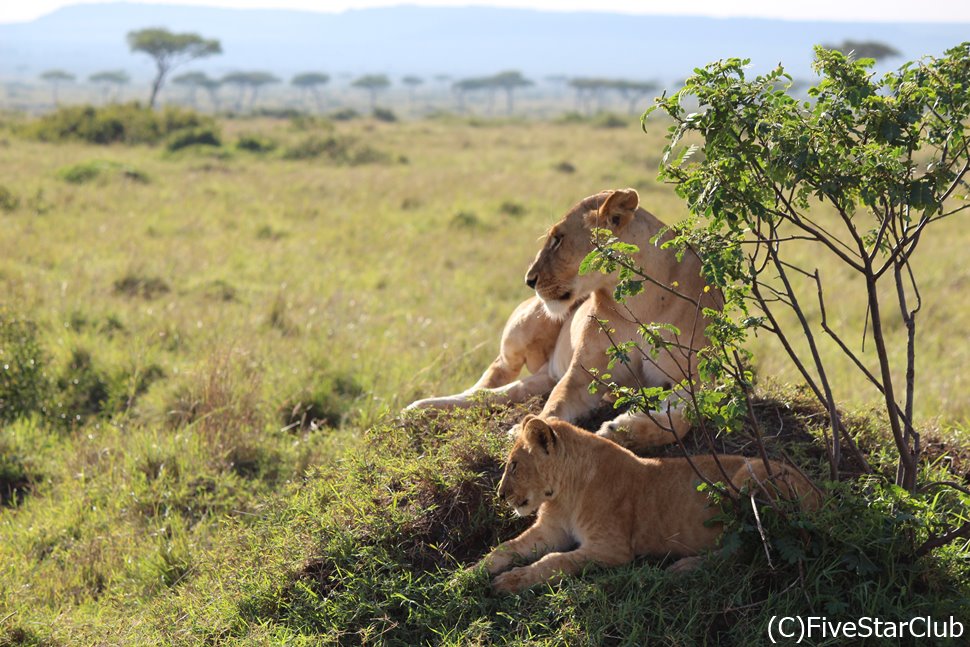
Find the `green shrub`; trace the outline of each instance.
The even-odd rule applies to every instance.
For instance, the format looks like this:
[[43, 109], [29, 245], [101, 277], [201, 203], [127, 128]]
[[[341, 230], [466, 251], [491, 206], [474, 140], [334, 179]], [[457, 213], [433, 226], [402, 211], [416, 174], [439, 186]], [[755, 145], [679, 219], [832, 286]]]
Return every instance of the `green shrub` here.
[[392, 110], [384, 108], [375, 108], [372, 115], [376, 120], [389, 123], [397, 122], [398, 118]]
[[107, 105], [102, 107], [84, 106], [66, 106], [23, 126], [22, 131], [26, 136], [46, 142], [83, 141], [94, 144], [123, 143], [127, 144], [156, 143], [176, 131], [213, 125], [212, 119], [184, 109], [168, 107], [161, 111], [154, 111], [137, 103]]
[[140, 297], [150, 300], [167, 293], [170, 291], [170, 287], [164, 279], [153, 276], [145, 276], [133, 273], [129, 273], [114, 282], [114, 289], [115, 293], [129, 297]]
[[334, 121], [350, 121], [359, 118], [359, 113], [355, 110], [351, 108], [345, 108], [336, 111], [330, 114], [329, 118]]
[[453, 216], [448, 225], [454, 228], [463, 228], [467, 229], [472, 228], [476, 228], [481, 226], [481, 221], [475, 213], [467, 211], [460, 211]]
[[318, 135], [311, 135], [296, 144], [286, 149], [282, 155], [283, 159], [292, 160], [302, 160], [323, 158], [337, 164], [356, 165], [370, 163], [385, 163], [390, 161], [390, 157], [385, 153], [366, 145], [360, 145], [354, 137], [334, 136], [322, 137]]
[[82, 184], [90, 182], [98, 178], [106, 170], [107, 166], [104, 162], [98, 161], [87, 161], [62, 168], [58, 173], [59, 177], [65, 181], [72, 184]]
[[62, 180], [74, 184], [84, 184], [111, 173], [115, 173], [123, 179], [143, 184], [150, 182], [147, 174], [135, 168], [115, 162], [102, 160], [90, 160], [65, 167], [58, 171], [58, 175]]
[[593, 121], [594, 126], [600, 128], [612, 129], [619, 128], [627, 128], [637, 123], [637, 119], [633, 118], [623, 117], [613, 113], [600, 113]]
[[284, 401], [279, 408], [280, 420], [286, 429], [302, 429], [322, 427], [336, 428], [345, 422], [355, 400], [364, 394], [364, 388], [353, 375], [345, 373], [334, 373], [317, 379], [315, 386], [303, 388], [300, 392]]
[[0, 424], [11, 422], [20, 417], [42, 411], [50, 391], [50, 385], [45, 373], [47, 358], [38, 342], [36, 326], [32, 322], [15, 319], [0, 310]]
[[7, 212], [11, 212], [15, 210], [19, 207], [20, 201], [19, 197], [17, 196], [9, 189], [5, 185], [0, 185], [0, 211]]
[[55, 382], [56, 389], [51, 405], [51, 413], [57, 423], [66, 428], [80, 427], [90, 419], [99, 416], [106, 408], [110, 395], [109, 377], [100, 367], [96, 366], [89, 352], [83, 349], [75, 349], [69, 362]]
[[191, 146], [208, 146], [217, 147], [221, 146], [221, 141], [217, 130], [211, 126], [200, 127], [185, 129], [174, 132], [167, 140], [166, 147], [168, 151], [173, 152], [187, 148]]
[[257, 153], [265, 153], [270, 152], [276, 149], [278, 145], [275, 141], [267, 137], [260, 135], [254, 135], [244, 134], [239, 136], [236, 145], [236, 149]]
[[522, 216], [526, 213], [526, 208], [522, 204], [511, 201], [506, 201], [501, 204], [499, 209], [502, 214], [517, 218]]
[[0, 506], [16, 506], [21, 502], [35, 480], [37, 476], [30, 473], [25, 465], [24, 458], [4, 437], [0, 435]]

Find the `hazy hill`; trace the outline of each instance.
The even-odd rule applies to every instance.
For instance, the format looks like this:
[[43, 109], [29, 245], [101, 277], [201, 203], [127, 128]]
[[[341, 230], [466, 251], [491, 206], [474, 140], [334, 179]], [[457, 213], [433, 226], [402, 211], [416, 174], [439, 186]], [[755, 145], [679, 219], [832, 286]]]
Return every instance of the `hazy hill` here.
[[28, 23], [0, 25], [0, 79], [33, 79], [44, 69], [61, 66], [81, 76], [107, 68], [124, 68], [137, 77], [147, 77], [152, 67], [147, 57], [129, 54], [124, 37], [129, 30], [150, 26], [196, 31], [221, 40], [225, 54], [192, 67], [218, 73], [239, 69], [266, 69], [282, 75], [311, 68], [339, 75], [364, 73], [473, 75], [514, 67], [538, 79], [547, 74], [596, 75], [676, 81], [696, 66], [727, 56], [750, 56], [759, 71], [782, 61], [795, 76], [808, 75], [811, 45], [822, 42], [838, 42], [846, 38], [880, 40], [893, 45], [904, 54], [889, 65], [930, 53], [936, 53], [969, 37], [968, 24], [919, 24], [792, 22], [774, 20], [641, 16], [600, 13], [565, 13], [478, 7], [448, 8], [402, 7], [356, 10], [333, 14], [286, 10], [250, 10], [116, 3], [70, 6]]

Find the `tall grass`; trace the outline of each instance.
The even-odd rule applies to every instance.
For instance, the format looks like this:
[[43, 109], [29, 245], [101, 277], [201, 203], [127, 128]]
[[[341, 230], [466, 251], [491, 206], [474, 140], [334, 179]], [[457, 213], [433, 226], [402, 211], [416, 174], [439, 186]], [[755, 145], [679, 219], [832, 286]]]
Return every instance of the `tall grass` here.
[[[654, 181], [663, 125], [646, 134], [583, 123], [475, 122], [454, 118], [391, 123], [368, 120], [291, 124], [261, 119], [221, 122], [222, 142], [255, 141], [260, 145], [188, 147], [173, 155], [156, 147], [45, 143], [11, 135], [0, 164], [8, 195], [0, 215], [0, 289], [3, 321], [20, 321], [33, 340], [18, 357], [43, 360], [35, 378], [15, 415], [0, 414], [0, 644], [285, 642], [413, 640], [448, 644], [539, 639], [552, 642], [693, 641], [713, 634], [751, 638], [768, 610], [798, 609], [805, 592], [737, 562], [721, 562], [683, 582], [667, 579], [652, 561], [590, 575], [510, 601], [490, 598], [484, 581], [458, 572], [481, 550], [517, 527], [489, 496], [505, 441], [495, 430], [513, 419], [481, 411], [400, 427], [393, 415], [414, 398], [466, 388], [494, 356], [503, 322], [516, 303], [530, 295], [521, 278], [547, 226], [580, 198], [604, 188], [634, 186], [646, 207], [669, 223], [685, 214], [670, 190]], [[957, 295], [970, 276], [961, 255], [970, 233], [946, 225], [924, 241], [923, 398], [917, 409], [929, 442], [967, 443], [967, 331], [970, 316]], [[957, 596], [960, 552], [947, 552], [918, 577], [909, 571], [899, 580], [865, 579], [887, 609], [901, 582], [925, 588], [925, 609]], [[284, 159], [312, 137], [378, 153], [364, 163], [345, 163], [325, 155]], [[757, 341], [757, 370], [762, 379], [789, 376], [765, 339]], [[61, 170], [93, 162], [99, 175], [87, 183], [65, 182]], [[850, 508], [832, 523], [868, 523], [860, 511]], [[71, 423], [51, 421], [49, 404], [60, 401]], [[135, 169], [151, 181], [132, 181], [121, 169]], [[845, 401], [856, 408], [850, 383], [841, 383]], [[840, 311], [833, 293], [829, 317]]]

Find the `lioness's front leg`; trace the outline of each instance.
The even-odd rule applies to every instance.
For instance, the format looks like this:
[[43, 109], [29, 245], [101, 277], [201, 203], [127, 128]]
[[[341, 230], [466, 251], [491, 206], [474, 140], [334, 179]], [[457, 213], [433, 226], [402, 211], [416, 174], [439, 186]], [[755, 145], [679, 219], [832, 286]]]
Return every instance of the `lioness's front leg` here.
[[[411, 403], [406, 409], [467, 407], [472, 405], [475, 395], [482, 392], [487, 400], [498, 402], [522, 402], [532, 397], [549, 393], [554, 383], [548, 375], [547, 365], [563, 322], [551, 318], [545, 310], [540, 299], [533, 297], [519, 304], [508, 320], [501, 339], [499, 354], [474, 385], [460, 393], [449, 396], [425, 398]], [[533, 374], [521, 380], [516, 380], [525, 366]]]
[[507, 569], [515, 561], [516, 557], [525, 558], [531, 558], [540, 557], [551, 551], [556, 551], [567, 547], [572, 541], [568, 534], [561, 528], [538, 522], [514, 539], [502, 543], [485, 556], [474, 568], [484, 566], [490, 574], [494, 575]]
[[672, 443], [683, 437], [690, 430], [690, 424], [684, 415], [682, 407], [672, 405], [660, 410], [647, 413], [636, 411], [627, 411], [613, 420], [604, 422], [597, 434], [635, 452]]

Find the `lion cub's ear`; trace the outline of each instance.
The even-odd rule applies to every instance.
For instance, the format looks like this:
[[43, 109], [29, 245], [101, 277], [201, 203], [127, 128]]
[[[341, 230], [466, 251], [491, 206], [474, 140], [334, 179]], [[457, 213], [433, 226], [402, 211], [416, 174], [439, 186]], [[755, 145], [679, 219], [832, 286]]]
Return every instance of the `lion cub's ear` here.
[[593, 227], [612, 229], [615, 233], [622, 230], [633, 218], [635, 212], [639, 205], [639, 197], [636, 191], [633, 188], [613, 191], [606, 199], [600, 207], [597, 213], [588, 224]]
[[547, 454], [551, 454], [556, 447], [557, 441], [557, 437], [553, 429], [541, 419], [537, 418], [532, 418], [525, 422], [524, 420], [523, 433], [526, 444], [530, 447], [536, 448], [540, 448]]

